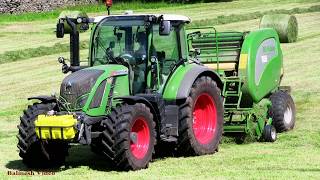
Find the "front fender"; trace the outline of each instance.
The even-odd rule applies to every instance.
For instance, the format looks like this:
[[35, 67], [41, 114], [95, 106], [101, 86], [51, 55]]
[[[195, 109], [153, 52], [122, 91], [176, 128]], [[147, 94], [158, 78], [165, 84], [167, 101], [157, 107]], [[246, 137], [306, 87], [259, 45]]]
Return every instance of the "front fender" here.
[[117, 97], [113, 99], [119, 100], [126, 103], [131, 105], [137, 103], [142, 103], [146, 105], [148, 107], [149, 107], [152, 113], [153, 115], [154, 113], [154, 117], [158, 119], [159, 110], [158, 107], [154, 107], [157, 105], [152, 104], [149, 100], [142, 96], [137, 95], [135, 96], [127, 96]]

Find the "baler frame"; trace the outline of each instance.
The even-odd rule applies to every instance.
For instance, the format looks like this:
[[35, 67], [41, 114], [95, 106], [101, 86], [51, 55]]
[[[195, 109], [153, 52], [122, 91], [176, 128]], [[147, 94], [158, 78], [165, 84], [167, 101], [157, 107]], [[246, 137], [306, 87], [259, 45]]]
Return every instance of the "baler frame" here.
[[[272, 118], [268, 117], [268, 109], [270, 106], [270, 101], [260, 107], [264, 113], [256, 113], [257, 109], [255, 106], [259, 105], [255, 103], [252, 103], [252, 106], [246, 107], [241, 107], [241, 102], [243, 93], [241, 89], [244, 82], [243, 77], [238, 75], [240, 56], [241, 46], [243, 42], [246, 33], [236, 32], [221, 32], [221, 34], [226, 35], [227, 33], [227, 37], [222, 37], [218, 37], [218, 32], [215, 27], [208, 26], [204, 27], [189, 28], [188, 30], [213, 30], [211, 31], [203, 33], [199, 31], [193, 32], [188, 34], [187, 37], [189, 48], [189, 54], [195, 54], [197, 59], [200, 63], [206, 66], [208, 63], [212, 63], [216, 64], [216, 71], [219, 73], [223, 83], [223, 88], [221, 89], [221, 93], [224, 98], [223, 102], [225, 113], [224, 132], [228, 134], [231, 133], [244, 133], [256, 139], [261, 140], [265, 125], [272, 125]], [[235, 55], [220, 55], [220, 52], [227, 51], [234, 51], [235, 49], [239, 53], [236, 55], [235, 68], [231, 74], [226, 71], [230, 71], [220, 67], [221, 62], [220, 59], [222, 57], [229, 57]], [[206, 55], [204, 60], [199, 58], [198, 54], [192, 52], [194, 51], [196, 52], [200, 50], [194, 50], [191, 48], [194, 47], [193, 40], [198, 38], [204, 38], [197, 42], [197, 47], [202, 47], [201, 41], [208, 46], [215, 46], [213, 47], [205, 47], [205, 50], [214, 50], [213, 55]], [[218, 48], [224, 46], [223, 42], [219, 42], [219, 38], [223, 39], [224, 38], [231, 41], [230, 45], [232, 45], [232, 37], [235, 34], [242, 34], [242, 38], [236, 35], [234, 39], [239, 41], [239, 47], [231, 47], [222, 49]], [[234, 121], [234, 114], [240, 115], [240, 121]], [[228, 102], [229, 97], [233, 99], [233, 102]], [[230, 90], [230, 86], [234, 86], [234, 89]], [[206, 43], [211, 40], [212, 44]], [[215, 37], [212, 39], [210, 38]]]

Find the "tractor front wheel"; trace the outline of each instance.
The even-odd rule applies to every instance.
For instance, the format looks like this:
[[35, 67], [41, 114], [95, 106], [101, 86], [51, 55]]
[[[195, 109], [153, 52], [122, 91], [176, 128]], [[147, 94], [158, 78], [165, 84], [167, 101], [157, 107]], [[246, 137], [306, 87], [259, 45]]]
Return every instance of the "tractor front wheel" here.
[[17, 146], [19, 150], [19, 156], [23, 159], [23, 163], [30, 167], [45, 167], [58, 166], [63, 164], [68, 153], [68, 145], [66, 142], [56, 141], [43, 141], [39, 139], [36, 135], [34, 122], [39, 114], [44, 114], [51, 110], [55, 108], [55, 104], [53, 103], [43, 104], [45, 103], [37, 103], [29, 107], [25, 110], [23, 114], [20, 118], [20, 123], [18, 126], [19, 132], [17, 136], [18, 140]]
[[222, 136], [223, 128], [223, 107], [222, 98], [220, 94], [220, 90], [217, 86], [215, 82], [210, 77], [204, 76], [197, 79], [194, 83], [186, 100], [184, 104], [180, 105], [179, 124], [178, 152], [178, 154], [185, 155], [198, 155], [209, 154], [213, 153], [217, 150]]
[[278, 132], [282, 132], [287, 131], [294, 128], [295, 122], [295, 106], [294, 102], [292, 98], [287, 92], [283, 91], [277, 91], [270, 96], [270, 99], [272, 104], [270, 109], [269, 110], [269, 115], [273, 120], [273, 124], [277, 131]]
[[114, 161], [119, 168], [123, 170], [136, 170], [146, 168], [151, 160], [154, 152], [154, 147], [156, 142], [156, 138], [155, 123], [153, 120], [153, 115], [145, 104], [137, 103], [133, 105], [124, 104], [119, 107], [115, 108], [115, 113], [117, 117], [115, 120], [114, 139], [114, 146], [113, 150], [114, 154]]

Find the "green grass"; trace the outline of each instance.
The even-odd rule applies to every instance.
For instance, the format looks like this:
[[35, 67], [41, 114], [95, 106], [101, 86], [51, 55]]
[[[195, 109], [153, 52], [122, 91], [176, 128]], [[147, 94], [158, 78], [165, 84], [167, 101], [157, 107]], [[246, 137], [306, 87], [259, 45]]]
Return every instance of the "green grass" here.
[[[0, 64], [2, 63], [6, 63], [15, 61], [27, 59], [35, 57], [39, 57], [48, 55], [66, 52], [69, 52], [70, 47], [68, 42], [68, 44], [65, 44], [57, 43], [52, 46], [48, 47], [49, 46], [42, 46], [35, 48], [29, 48], [21, 50], [10, 51], [6, 51], [4, 54], [0, 54]], [[88, 49], [89, 47], [88, 41], [81, 41], [80, 44], [80, 50], [84, 49]]]
[[[106, 12], [106, 6], [103, 4], [98, 4], [94, 5], [82, 5], [67, 7], [57, 9], [52, 11], [46, 12], [40, 12], [34, 13], [34, 12], [18, 14], [13, 15], [9, 14], [0, 14], [0, 24], [6, 22], [12, 22], [12, 21], [16, 22], [27, 21], [46, 20], [51, 19], [56, 19], [59, 15], [61, 11], [68, 10], [82, 11], [88, 13]], [[172, 6], [181, 6], [181, 4], [170, 4], [162, 2], [152, 3], [130, 2], [126, 3], [115, 3], [112, 8], [112, 11], [123, 11], [129, 9], [134, 10], [145, 9], [149, 9], [166, 8]]]
[[284, 9], [280, 9], [272, 10], [261, 12], [256, 12], [245, 14], [233, 14], [225, 16], [226, 15], [222, 15], [215, 18], [209, 19], [211, 18], [206, 19], [198, 20], [192, 22], [189, 26], [192, 27], [207, 26], [208, 24], [213, 25], [227, 24], [230, 23], [242, 21], [246, 21], [254, 19], [259, 19], [263, 17], [263, 15], [270, 14], [300, 14], [314, 12], [320, 12], [320, 5], [317, 5], [306, 8], [302, 8]]
[[[116, 171], [100, 157], [90, 152], [90, 148], [83, 146], [75, 146], [70, 149], [70, 155], [67, 159], [67, 165], [55, 170], [55, 176], [35, 176], [31, 178], [62, 179], [202, 179], [320, 179], [320, 128], [319, 124], [320, 80], [319, 72], [320, 62], [320, 12], [297, 14], [299, 26], [299, 37], [298, 42], [290, 44], [281, 44], [283, 50], [285, 74], [282, 85], [292, 85], [292, 94], [297, 107], [296, 129], [287, 133], [279, 134], [278, 140], [274, 143], [261, 143], [257, 142], [238, 145], [225, 139], [216, 154], [206, 156], [178, 158], [174, 157], [160, 158], [151, 163], [149, 169], [133, 172], [120, 172]], [[61, 66], [57, 63], [56, 58], [61, 55], [68, 57], [67, 53], [58, 53], [45, 56], [37, 57], [15, 62], [0, 64], [0, 179], [12, 179], [6, 175], [8, 170], [28, 170], [23, 164], [17, 152], [15, 136], [17, 132], [16, 126], [19, 122], [19, 116], [29, 103], [26, 98], [33, 95], [48, 94], [59, 91], [59, 84], [65, 75], [61, 73]], [[47, 21], [11, 24], [0, 30], [0, 35], [5, 35], [6, 41], [0, 43], [0, 50], [9, 46], [9, 50], [21, 50], [33, 45], [33, 49], [47, 44], [40, 39], [44, 39], [48, 42], [55, 39], [54, 34], [50, 33], [50, 23], [54, 25], [51, 20]], [[196, 19], [206, 19], [228, 14], [246, 14], [255, 12], [265, 0], [248, 1], [248, 6], [239, 6], [245, 2], [240, 0], [229, 3], [220, 3], [208, 14], [209, 10], [203, 4], [183, 5], [190, 9], [176, 9], [177, 13], [189, 14]], [[215, 26], [219, 31], [232, 29], [241, 31], [258, 29], [259, 19], [251, 20], [231, 23]], [[302, 1], [273, 1], [273, 7], [280, 9], [306, 8], [317, 5], [316, 1], [301, 3]], [[24, 44], [23, 36], [31, 36], [30, 45], [16, 47], [12, 45]], [[34, 34], [23, 34], [27, 32], [44, 32], [38, 40]], [[88, 51], [82, 50], [80, 56], [85, 57]], [[231, 10], [234, 5], [234, 11], [224, 13], [224, 8]], [[207, 15], [200, 17], [195, 11], [202, 12]], [[263, 12], [271, 8], [269, 5], [264, 5]], [[172, 12], [172, 7], [161, 10]], [[18, 37], [16, 33], [7, 32], [22, 32]], [[18, 178], [29, 179], [26, 175]], [[14, 37], [14, 42], [10, 42], [10, 37]], [[219, 7], [221, 11], [215, 12]], [[64, 40], [59, 41], [65, 44]]]
[[[212, 19], [205, 19], [193, 21], [188, 27], [194, 27], [210, 25], [230, 24], [231, 23], [250, 20], [255, 19], [259, 19], [265, 14], [271, 14], [275, 13], [286, 14], [301, 14], [311, 12], [320, 12], [320, 5], [317, 5], [306, 8], [282, 9], [266, 11], [262, 12], [256, 12], [236, 15], [234, 14], [226, 16], [222, 15]], [[15, 49], [10, 51], [4, 51], [4, 53], [0, 54], [0, 63], [4, 63], [14, 61], [22, 60], [34, 57], [38, 57], [48, 55], [65, 52], [69, 51], [68, 50], [68, 44], [64, 43], [64, 44], [57, 42], [51, 46], [37, 45], [35, 46], [37, 47], [22, 49], [16, 46], [13, 46], [18, 50]], [[8, 32], [4, 30], [0, 31], [0, 35], [4, 37], [11, 38], [15, 36], [18, 37], [28, 35], [26, 36], [37, 38], [41, 40], [42, 36], [38, 36], [41, 34], [46, 36], [50, 35], [55, 38], [53, 33], [54, 29], [50, 28], [49, 29], [47, 25], [46, 29], [42, 29], [35, 31], [26, 31], [22, 32], [18, 31], [19, 32], [11, 31], [13, 32]], [[87, 48], [88, 39], [81, 42], [81, 49]], [[88, 37], [89, 32], [82, 36]], [[4, 44], [8, 49], [8, 44]]]
[[[313, 0], [286, 0], [282, 1], [276, 0], [239, 0], [226, 3], [202, 3], [190, 5], [181, 5], [177, 6], [173, 5], [169, 7], [163, 8], [154, 7], [153, 9], [144, 9], [134, 10], [138, 13], [169, 13], [186, 15], [190, 17], [196, 24], [199, 20], [214, 19], [218, 17], [222, 19], [228, 19], [234, 22], [237, 17], [232, 17], [235, 15], [248, 16], [248, 14], [261, 11], [262, 12], [279, 9], [284, 10], [289, 10], [295, 8], [303, 9], [315, 6], [320, 5], [319, 1]], [[0, 55], [8, 51], [13, 51], [22, 50], [28, 48], [37, 48], [41, 46], [50, 47], [57, 43], [68, 43], [68, 38], [61, 39], [57, 39], [54, 34], [56, 22], [56, 17], [52, 18], [47, 17], [46, 14], [42, 14], [38, 15], [43, 19], [36, 19], [33, 21], [27, 21], [28, 18], [23, 19], [29, 15], [23, 13], [23, 17], [12, 15], [5, 16], [0, 18]], [[81, 41], [89, 40], [89, 33], [85, 33], [81, 35]], [[104, 12], [94, 12], [89, 14], [92, 16], [107, 14]], [[119, 14], [123, 12], [123, 10], [113, 10], [113, 13]], [[215, 25], [209, 22], [208, 25]], [[1, 20], [5, 21], [7, 22], [1, 22]]]
[[[115, 14], [122, 13], [126, 10], [134, 10], [135, 12], [139, 12], [160, 13], [164, 12], [180, 14], [188, 15], [194, 19], [202, 19], [206, 16], [217, 15], [227, 15], [246, 12], [247, 10], [252, 12], [271, 9], [279, 9], [301, 7], [307, 7], [313, 4], [316, 4], [320, 1], [316, 0], [281, 0], [283, 1], [275, 0], [261, 0], [257, 1], [253, 0], [235, 0], [227, 3], [221, 2], [206, 3], [188, 4], [179, 4], [159, 2], [155, 3], [127, 2], [129, 3], [115, 3], [111, 10], [112, 14], [117, 13]], [[62, 10], [80, 10], [86, 12], [90, 14], [106, 14], [106, 9], [104, 5], [80, 5], [82, 6], [66, 7], [47, 12], [37, 13], [31, 13], [13, 14], [15, 15], [7, 14], [0, 14], [0, 24], [6, 24], [14, 22], [24, 22], [30, 21], [49, 20], [47, 19], [55, 20]], [[276, 4], [278, 6], [273, 6]], [[201, 9], [201, 12], [198, 10]]]

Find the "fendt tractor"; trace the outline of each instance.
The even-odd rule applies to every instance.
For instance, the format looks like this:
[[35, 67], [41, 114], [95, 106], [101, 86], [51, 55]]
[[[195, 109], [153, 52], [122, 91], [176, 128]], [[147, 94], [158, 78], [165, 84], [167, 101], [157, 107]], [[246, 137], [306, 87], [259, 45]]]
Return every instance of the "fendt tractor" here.
[[[187, 24], [191, 22], [188, 17], [180, 15], [135, 14], [128, 12], [122, 15], [109, 15], [90, 18], [84, 13], [60, 16], [57, 25], [56, 34], [58, 38], [63, 38], [65, 34], [70, 34], [70, 65], [62, 56], [58, 60], [62, 65], [62, 73], [71, 73], [62, 80], [59, 95], [29, 97], [34, 102], [24, 111], [19, 125], [18, 144], [19, 154], [28, 167], [44, 167], [63, 164], [68, 153], [68, 148], [72, 145], [90, 145], [93, 152], [103, 156], [119, 170], [136, 170], [148, 167], [153, 155], [170, 149], [175, 156], [182, 156], [211, 154], [217, 151], [223, 133], [254, 137], [258, 141], [272, 142], [276, 140], [277, 133], [293, 129], [295, 121], [295, 106], [290, 94], [290, 87], [281, 87], [280, 83], [283, 76], [283, 57], [277, 32], [271, 28], [260, 29], [249, 32], [218, 32], [212, 27], [187, 29]], [[87, 30], [91, 27], [88, 62], [87, 66], [80, 66], [79, 51], [79, 33]]]

